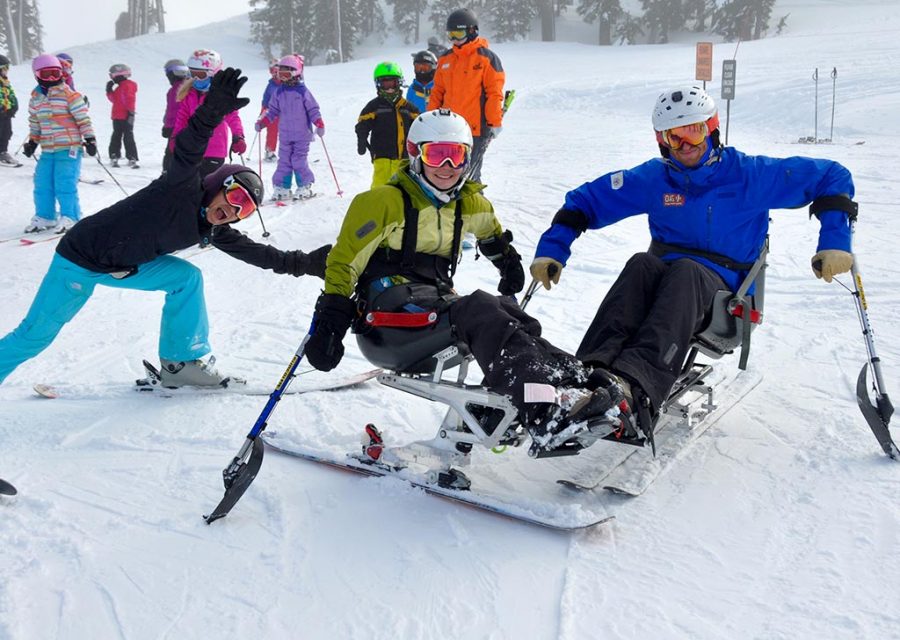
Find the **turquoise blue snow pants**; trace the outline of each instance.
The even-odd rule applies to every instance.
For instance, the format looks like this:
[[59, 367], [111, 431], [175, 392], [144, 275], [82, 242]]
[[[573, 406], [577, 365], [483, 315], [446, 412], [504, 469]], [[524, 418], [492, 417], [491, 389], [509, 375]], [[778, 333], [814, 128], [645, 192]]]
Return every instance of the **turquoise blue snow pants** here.
[[21, 363], [37, 355], [51, 344], [64, 325], [76, 315], [91, 296], [96, 285], [145, 291], [166, 291], [162, 314], [159, 344], [159, 357], [176, 361], [194, 360], [210, 352], [208, 340], [208, 324], [201, 271], [186, 261], [172, 256], [163, 256], [139, 267], [136, 274], [120, 280], [108, 274], [88, 271], [55, 253], [49, 269], [25, 318], [17, 328], [0, 340], [0, 384]]
[[76, 221], [80, 219], [81, 213], [78, 192], [78, 182], [80, 174], [82, 151], [78, 148], [72, 156], [68, 150], [42, 152], [36, 166], [34, 177], [34, 188], [33, 192], [36, 216], [53, 221], [57, 219], [56, 202], [59, 201], [59, 214]]

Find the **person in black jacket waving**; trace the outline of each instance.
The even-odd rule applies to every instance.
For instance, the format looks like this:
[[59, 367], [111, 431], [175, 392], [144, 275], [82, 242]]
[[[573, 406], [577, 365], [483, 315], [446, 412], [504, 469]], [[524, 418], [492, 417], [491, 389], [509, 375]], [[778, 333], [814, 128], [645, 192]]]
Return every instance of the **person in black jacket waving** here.
[[48, 347], [65, 324], [74, 317], [91, 296], [96, 285], [148, 291], [166, 291], [159, 345], [162, 383], [165, 387], [226, 385], [229, 380], [200, 358], [211, 352], [201, 270], [170, 253], [197, 245], [216, 247], [244, 262], [282, 274], [323, 276], [329, 244], [307, 254], [301, 251], [283, 251], [253, 241], [230, 226], [255, 212], [263, 197], [263, 185], [258, 174], [241, 165], [224, 165], [201, 180], [199, 170], [210, 135], [226, 114], [247, 105], [250, 100], [237, 95], [248, 78], [240, 76], [240, 69], [228, 69], [214, 76], [207, 98], [192, 116], [187, 127], [178, 135], [168, 172], [132, 195], [74, 225], [61, 240], [51, 264], [28, 313], [19, 326], [0, 341], [0, 383], [20, 364]]

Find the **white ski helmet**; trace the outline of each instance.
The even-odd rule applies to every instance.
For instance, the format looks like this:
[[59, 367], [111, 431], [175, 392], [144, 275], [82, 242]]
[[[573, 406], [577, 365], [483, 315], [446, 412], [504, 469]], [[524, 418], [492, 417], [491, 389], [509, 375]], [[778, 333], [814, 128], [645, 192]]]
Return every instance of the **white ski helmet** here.
[[655, 131], [660, 132], [679, 127], [697, 123], [706, 122], [710, 133], [717, 129], [719, 124], [715, 102], [709, 94], [701, 87], [697, 85], [688, 85], [664, 92], [660, 95], [655, 104], [652, 116], [652, 122]]
[[448, 109], [438, 109], [424, 112], [416, 118], [410, 127], [407, 139], [407, 151], [409, 155], [411, 170], [417, 174], [421, 173], [420, 145], [429, 142], [452, 142], [463, 143], [471, 149], [473, 145], [473, 140], [470, 126], [464, 118]]
[[222, 69], [223, 65], [221, 57], [216, 51], [210, 50], [200, 49], [194, 51], [188, 59], [187, 63], [188, 69], [208, 70], [213, 76]]
[[111, 79], [118, 77], [131, 78], [131, 68], [126, 64], [119, 63], [117, 64], [113, 64], [109, 69], [109, 75]]

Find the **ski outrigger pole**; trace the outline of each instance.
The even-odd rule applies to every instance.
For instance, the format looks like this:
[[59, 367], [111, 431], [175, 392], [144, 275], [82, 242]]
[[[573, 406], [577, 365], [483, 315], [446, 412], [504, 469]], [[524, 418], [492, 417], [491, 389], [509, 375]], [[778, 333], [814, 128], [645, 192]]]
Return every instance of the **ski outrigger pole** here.
[[264, 444], [260, 436], [267, 426], [268, 420], [295, 376], [297, 368], [304, 355], [306, 345], [315, 328], [315, 317], [309, 330], [288, 365], [247, 437], [244, 444], [228, 466], [222, 471], [225, 493], [221, 501], [211, 513], [203, 516], [207, 524], [226, 516], [244, 494], [257, 475], [262, 463], [264, 452]]

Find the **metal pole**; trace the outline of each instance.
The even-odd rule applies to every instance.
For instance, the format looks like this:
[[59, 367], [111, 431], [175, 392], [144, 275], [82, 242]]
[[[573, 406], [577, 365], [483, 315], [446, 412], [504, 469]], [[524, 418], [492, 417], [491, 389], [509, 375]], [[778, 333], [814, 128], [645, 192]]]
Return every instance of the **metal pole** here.
[[830, 128], [829, 141], [833, 141], [833, 130], [834, 120], [835, 106], [836, 84], [836, 80], [837, 74], [836, 67], [834, 67], [831, 73], [831, 77], [833, 81], [832, 107], [831, 118], [831, 124]]
[[813, 75], [813, 79], [815, 83], [815, 98], [814, 121], [814, 136], [813, 143], [817, 144], [818, 142], [817, 126], [818, 108], [818, 68], [816, 68]]
[[728, 144], [728, 139], [730, 120], [730, 104], [731, 100], [726, 100], [726, 120], [725, 139], [724, 143], [726, 147]]

